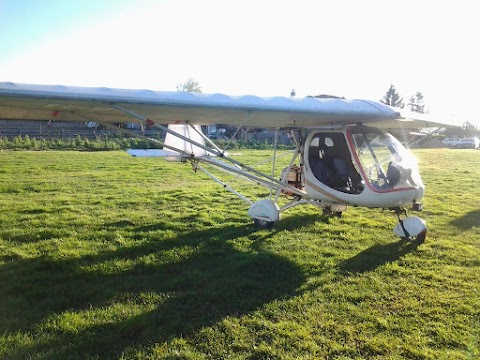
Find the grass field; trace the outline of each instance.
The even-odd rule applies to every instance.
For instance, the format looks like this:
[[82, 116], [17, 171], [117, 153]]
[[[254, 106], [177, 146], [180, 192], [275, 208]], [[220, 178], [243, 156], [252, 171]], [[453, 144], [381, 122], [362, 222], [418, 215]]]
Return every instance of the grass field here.
[[[425, 243], [419, 246], [401, 242], [391, 233], [397, 219], [389, 212], [352, 207], [342, 218], [326, 218], [314, 207], [298, 207], [283, 214], [283, 219], [271, 230], [256, 230], [247, 215], [245, 204], [200, 173], [194, 173], [187, 164], [170, 164], [155, 158], [133, 158], [122, 152], [0, 152], [0, 359], [380, 359], [480, 359], [480, 150], [416, 150], [427, 191], [422, 216], [430, 228]], [[254, 163], [266, 159], [266, 151], [243, 151], [243, 157]], [[244, 188], [251, 195], [261, 190]]]

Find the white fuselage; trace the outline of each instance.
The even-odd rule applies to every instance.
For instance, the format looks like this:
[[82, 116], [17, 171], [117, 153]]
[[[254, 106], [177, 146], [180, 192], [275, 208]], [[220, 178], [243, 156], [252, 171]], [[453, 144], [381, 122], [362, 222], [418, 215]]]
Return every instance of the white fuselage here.
[[320, 130], [314, 131], [307, 137], [304, 154], [304, 188], [310, 198], [326, 202], [357, 206], [388, 208], [403, 207], [417, 202], [423, 197], [425, 188], [418, 172], [416, 161], [408, 150], [401, 145], [393, 136], [375, 129], [359, 126], [330, 130]]

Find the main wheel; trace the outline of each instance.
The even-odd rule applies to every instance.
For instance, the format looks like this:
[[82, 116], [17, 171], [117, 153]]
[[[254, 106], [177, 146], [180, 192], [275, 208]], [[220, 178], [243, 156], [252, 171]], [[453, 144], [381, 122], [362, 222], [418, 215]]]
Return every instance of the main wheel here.
[[421, 244], [425, 241], [426, 237], [426, 231], [425, 231], [415, 236], [405, 237], [401, 237], [402, 240], [405, 241], [417, 244]]
[[329, 209], [325, 209], [324, 207], [323, 212], [323, 214], [332, 218], [335, 217], [342, 217], [342, 212], [340, 211], [332, 211]]
[[399, 222], [394, 229], [394, 233], [399, 236], [402, 240], [415, 243], [420, 244], [424, 242], [426, 237], [427, 229], [425, 222], [421, 219], [415, 216], [411, 216], [399, 221]]
[[253, 220], [255, 225], [260, 228], [263, 229], [271, 229], [273, 226], [274, 222], [262, 220], [260, 219], [254, 218]]

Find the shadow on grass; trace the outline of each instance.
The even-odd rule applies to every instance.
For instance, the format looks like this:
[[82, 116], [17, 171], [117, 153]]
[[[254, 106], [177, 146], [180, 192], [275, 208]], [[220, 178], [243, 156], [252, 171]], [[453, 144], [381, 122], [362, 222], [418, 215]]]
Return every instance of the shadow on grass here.
[[[118, 249], [76, 259], [49, 258], [45, 256], [32, 259], [13, 259], [0, 267], [0, 286], [2, 293], [0, 300], [0, 333], [37, 333], [38, 340], [26, 345], [17, 345], [6, 357], [21, 359], [36, 356], [61, 359], [72, 358], [118, 358], [126, 349], [137, 346], [142, 347], [165, 342], [180, 336], [185, 337], [204, 327], [213, 325], [227, 316], [242, 316], [276, 299], [294, 296], [305, 279], [300, 268], [286, 259], [263, 250], [261, 243], [240, 252], [232, 243], [237, 239], [248, 235], [258, 230], [252, 226], [243, 227], [232, 226], [216, 229], [186, 232], [171, 240], [152, 239], [137, 246]], [[131, 316], [101, 313], [119, 304], [141, 309], [145, 293], [155, 298], [148, 309]], [[64, 326], [54, 325], [67, 313], [73, 313], [87, 320], [78, 322], [73, 331], [65, 330]], [[122, 264], [131, 264], [124, 270], [117, 269]], [[270, 237], [269, 232], [263, 232], [263, 239]]]
[[365, 250], [353, 257], [342, 262], [339, 266], [340, 272], [344, 274], [358, 274], [374, 270], [379, 267], [385, 264], [394, 262], [418, 248], [419, 244], [420, 243], [401, 240], [400, 241], [383, 245], [375, 245]]
[[476, 226], [480, 226], [480, 209], [476, 210], [474, 210], [459, 218], [457, 218], [451, 221], [451, 224], [458, 228], [462, 230], [468, 230]]

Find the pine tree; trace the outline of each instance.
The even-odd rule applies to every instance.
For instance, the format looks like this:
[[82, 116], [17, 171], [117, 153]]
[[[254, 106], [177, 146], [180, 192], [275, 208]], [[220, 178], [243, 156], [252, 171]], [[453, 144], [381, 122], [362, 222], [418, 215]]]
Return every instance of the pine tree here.
[[424, 97], [422, 93], [418, 91], [415, 95], [411, 96], [408, 105], [409, 106], [411, 111], [421, 113], [425, 113], [425, 106], [423, 102]]
[[388, 105], [399, 108], [404, 108], [404, 103], [403, 98], [401, 98], [396, 89], [394, 85], [392, 84], [384, 97], [380, 101], [385, 104]]

